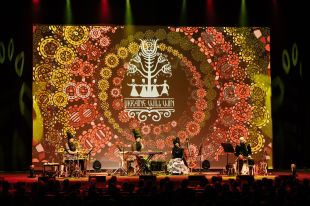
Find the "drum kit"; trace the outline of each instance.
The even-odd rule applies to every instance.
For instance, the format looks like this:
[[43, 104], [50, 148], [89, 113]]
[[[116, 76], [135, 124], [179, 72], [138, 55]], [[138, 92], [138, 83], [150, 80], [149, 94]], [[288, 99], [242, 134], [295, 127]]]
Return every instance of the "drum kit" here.
[[62, 162], [60, 165], [59, 177], [79, 177], [86, 176], [87, 170], [87, 165], [90, 161], [90, 152], [93, 150], [85, 151], [87, 150], [80, 148], [82, 147], [77, 147], [77, 150], [73, 153], [75, 154], [69, 154], [62, 146], [55, 151], [59, 154], [62, 155]]

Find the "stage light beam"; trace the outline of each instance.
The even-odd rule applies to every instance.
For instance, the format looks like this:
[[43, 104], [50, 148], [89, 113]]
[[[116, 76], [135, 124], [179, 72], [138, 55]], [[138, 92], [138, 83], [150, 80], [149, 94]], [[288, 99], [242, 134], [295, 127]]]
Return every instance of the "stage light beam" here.
[[180, 21], [181, 25], [183, 25], [187, 24], [187, 0], [183, 0], [182, 3], [181, 12]]
[[247, 21], [248, 16], [247, 18], [246, 4], [246, 0], [242, 0], [241, 5], [240, 13], [239, 24], [241, 26], [246, 26], [248, 22]]
[[71, 4], [71, 0], [66, 0], [65, 13], [65, 23], [67, 24], [71, 24], [73, 19], [72, 12]]

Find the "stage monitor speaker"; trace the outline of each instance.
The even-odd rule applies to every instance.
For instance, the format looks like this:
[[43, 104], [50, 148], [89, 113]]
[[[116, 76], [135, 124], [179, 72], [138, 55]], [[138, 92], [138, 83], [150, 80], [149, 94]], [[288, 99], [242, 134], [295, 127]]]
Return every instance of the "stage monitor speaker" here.
[[105, 183], [106, 181], [106, 176], [100, 175], [89, 175], [89, 180], [88, 178], [89, 182], [93, 180], [94, 179], [95, 179], [97, 183]]
[[48, 182], [49, 180], [53, 180], [57, 179], [54, 177], [44, 176], [40, 176], [39, 178], [38, 176], [38, 181]]
[[254, 182], [254, 176], [252, 175], [239, 175], [236, 177], [237, 179], [238, 180], [250, 182]]
[[292, 175], [280, 175], [276, 178], [282, 179], [280, 180], [290, 181], [294, 179], [295, 179], [296, 176]]
[[208, 181], [206, 177], [204, 176], [206, 175], [189, 175], [188, 178], [189, 185], [193, 186], [200, 185], [204, 184], [204, 182]]
[[139, 180], [149, 181], [153, 181], [156, 182], [156, 176], [152, 175], [140, 175], [139, 178]]
[[100, 161], [96, 160], [92, 163], [94, 164], [92, 165], [95, 172], [100, 172], [101, 170], [102, 165]]
[[165, 161], [151, 161], [150, 166], [151, 171], [165, 171]]

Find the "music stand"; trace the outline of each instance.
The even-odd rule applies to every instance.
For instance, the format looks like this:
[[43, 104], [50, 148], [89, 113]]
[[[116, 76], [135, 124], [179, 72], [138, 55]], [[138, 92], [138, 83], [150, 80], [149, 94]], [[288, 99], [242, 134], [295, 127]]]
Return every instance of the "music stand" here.
[[227, 142], [225, 143], [221, 143], [222, 146], [224, 150], [224, 152], [228, 153], [227, 154], [227, 159], [226, 170], [228, 167], [228, 154], [230, 153], [234, 153], [234, 149], [231, 143]]

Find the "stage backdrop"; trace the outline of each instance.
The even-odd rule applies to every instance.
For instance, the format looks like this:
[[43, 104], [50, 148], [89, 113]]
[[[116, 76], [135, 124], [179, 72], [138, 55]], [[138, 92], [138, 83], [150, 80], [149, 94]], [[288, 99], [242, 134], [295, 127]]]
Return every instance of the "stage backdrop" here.
[[[33, 25], [33, 139], [32, 160], [34, 164], [40, 165], [44, 162], [61, 162], [63, 147], [66, 141], [65, 131], [70, 130], [79, 142], [81, 147], [86, 151], [93, 148], [90, 154], [92, 161], [97, 160], [103, 162], [103, 168], [110, 162], [118, 162], [120, 158], [119, 149], [130, 150], [129, 146], [134, 140], [131, 131], [134, 127], [140, 131], [143, 137], [146, 151], [163, 151], [163, 155], [155, 155], [153, 160], [168, 161], [171, 157], [172, 139], [178, 136], [192, 167], [199, 168], [201, 160], [209, 160], [211, 168], [225, 167], [227, 158], [221, 143], [229, 141], [234, 147], [239, 141], [239, 137], [243, 136], [252, 146], [254, 159], [257, 164], [266, 154], [270, 157], [268, 168], [272, 168], [272, 131], [271, 108], [270, 47], [270, 29], [258, 27], [177, 27], [89, 25], [82, 26], [44, 25]], [[228, 154], [229, 162], [235, 161], [234, 154]]]

